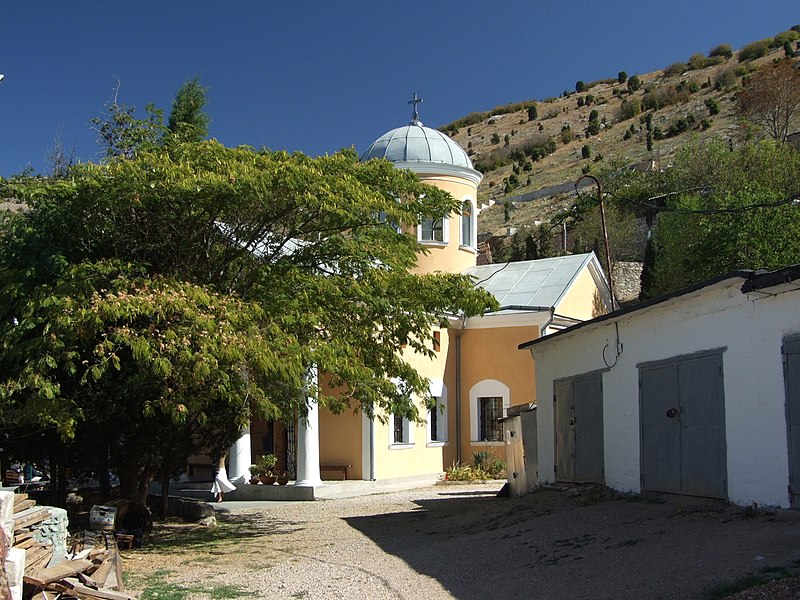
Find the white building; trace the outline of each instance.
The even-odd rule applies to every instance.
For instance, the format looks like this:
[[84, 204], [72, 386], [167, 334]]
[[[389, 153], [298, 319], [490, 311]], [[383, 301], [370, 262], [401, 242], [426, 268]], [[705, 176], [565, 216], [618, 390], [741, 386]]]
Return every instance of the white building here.
[[528, 482], [583, 481], [602, 483], [617, 490], [633, 492], [648, 491], [722, 498], [741, 505], [753, 503], [786, 507], [800, 505], [800, 265], [771, 273], [735, 272], [664, 297], [600, 317], [519, 346], [530, 351], [535, 361], [538, 473], [527, 473]]

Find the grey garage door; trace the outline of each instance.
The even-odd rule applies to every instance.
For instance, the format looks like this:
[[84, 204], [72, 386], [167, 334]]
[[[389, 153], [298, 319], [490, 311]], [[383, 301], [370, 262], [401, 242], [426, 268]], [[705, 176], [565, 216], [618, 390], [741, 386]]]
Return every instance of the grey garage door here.
[[556, 479], [561, 481], [603, 483], [604, 479], [603, 399], [601, 374], [597, 373], [559, 382], [554, 387], [556, 460]]
[[725, 498], [727, 485], [724, 395], [721, 352], [714, 352], [639, 366], [640, 390], [641, 457], [641, 481], [643, 490], [709, 497]]
[[785, 340], [783, 347], [786, 391], [786, 403], [790, 475], [790, 499], [792, 507], [800, 509], [800, 339]]

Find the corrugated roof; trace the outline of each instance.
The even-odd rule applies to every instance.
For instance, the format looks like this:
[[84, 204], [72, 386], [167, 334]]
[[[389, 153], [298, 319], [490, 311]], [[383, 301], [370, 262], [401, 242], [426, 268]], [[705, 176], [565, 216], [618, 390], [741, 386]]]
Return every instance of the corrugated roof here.
[[501, 264], [482, 265], [468, 269], [464, 272], [476, 278], [476, 283], [494, 295], [501, 306], [536, 307], [556, 307], [575, 278], [592, 257], [593, 253], [583, 254]]

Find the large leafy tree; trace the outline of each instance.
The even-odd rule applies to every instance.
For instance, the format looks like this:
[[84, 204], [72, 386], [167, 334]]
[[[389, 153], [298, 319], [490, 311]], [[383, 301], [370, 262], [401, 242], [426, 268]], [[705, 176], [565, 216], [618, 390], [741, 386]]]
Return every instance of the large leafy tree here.
[[656, 208], [659, 212], [651, 249], [651, 264], [644, 276], [648, 288], [642, 290], [649, 297], [669, 292], [736, 269], [776, 269], [800, 262], [800, 207], [800, 154], [784, 144], [763, 142], [747, 144], [732, 150], [724, 143], [695, 144], [678, 152], [674, 164], [653, 188], [653, 193], [662, 199]]
[[440, 216], [459, 209], [452, 197], [381, 160], [360, 164], [351, 150], [320, 158], [204, 143], [172, 143], [166, 148], [140, 148], [133, 157], [75, 166], [67, 180], [28, 179], [0, 182], [0, 194], [25, 200], [31, 211], [9, 221], [0, 238], [0, 374], [0, 417], [5, 425], [51, 428], [68, 450], [88, 449], [118, 470], [127, 497], [141, 497], [151, 477], [177, 470], [190, 452], [223, 450], [251, 416], [291, 419], [305, 410], [307, 398], [319, 392], [309, 388], [304, 374], [315, 364], [346, 394], [318, 396], [318, 401], [334, 410], [357, 409], [417, 416], [409, 393], [426, 394], [427, 384], [395, 350], [405, 344], [421, 353], [431, 353], [433, 329], [453, 313], [480, 314], [494, 302], [462, 275], [412, 273], [420, 247], [408, 232], [425, 217]]

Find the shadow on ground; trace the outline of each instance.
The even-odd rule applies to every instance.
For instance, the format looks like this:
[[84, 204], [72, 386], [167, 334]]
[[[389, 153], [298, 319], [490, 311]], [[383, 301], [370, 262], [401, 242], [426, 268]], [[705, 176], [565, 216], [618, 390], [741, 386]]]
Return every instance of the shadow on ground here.
[[345, 518], [346, 522], [386, 551], [402, 559], [417, 572], [434, 578], [457, 599], [500, 598], [679, 599], [706, 598], [716, 586], [765, 569], [775, 569], [800, 559], [800, 519], [788, 512], [749, 514], [720, 502], [681, 498], [655, 499], [616, 496], [599, 487], [575, 487], [548, 489], [517, 499], [495, 497], [493, 492], [466, 492], [444, 488], [437, 498], [416, 501], [417, 508], [407, 512]]

